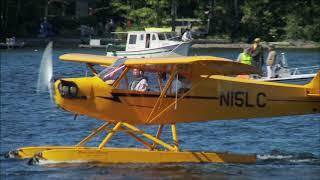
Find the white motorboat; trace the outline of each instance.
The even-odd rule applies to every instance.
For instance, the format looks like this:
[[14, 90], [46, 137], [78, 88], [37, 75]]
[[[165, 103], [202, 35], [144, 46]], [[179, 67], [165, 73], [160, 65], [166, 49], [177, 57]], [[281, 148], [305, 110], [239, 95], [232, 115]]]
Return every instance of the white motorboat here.
[[306, 67], [292, 68], [288, 68], [288, 64], [286, 60], [285, 55], [284, 53], [281, 53], [282, 57], [280, 63], [276, 64], [274, 72], [275, 72], [274, 77], [270, 78], [264, 77], [259, 78], [258, 80], [265, 81], [294, 84], [306, 84], [310, 82], [316, 75], [317, 73], [320, 69], [320, 65], [310, 66]]
[[[162, 57], [165, 56], [187, 56], [189, 52], [191, 46], [191, 42], [185, 42], [176, 39], [178, 38], [171, 33], [173, 32], [165, 32], [150, 30], [144, 31], [136, 31], [126, 32], [127, 36], [125, 50], [121, 51], [115, 50], [111, 44], [107, 45], [107, 51], [106, 55], [109, 56], [127, 57], [132, 58]], [[121, 33], [124, 34], [126, 33]]]
[[[306, 84], [312, 80], [316, 75], [316, 73], [309, 73], [307, 74], [290, 74], [287, 76], [278, 77], [270, 78], [263, 77], [259, 80], [265, 81], [276, 82], [282, 83], [297, 84]], [[296, 70], [289, 70], [290, 72], [294, 72]], [[319, 66], [318, 69], [320, 69]], [[296, 69], [298, 68], [293, 68]]]

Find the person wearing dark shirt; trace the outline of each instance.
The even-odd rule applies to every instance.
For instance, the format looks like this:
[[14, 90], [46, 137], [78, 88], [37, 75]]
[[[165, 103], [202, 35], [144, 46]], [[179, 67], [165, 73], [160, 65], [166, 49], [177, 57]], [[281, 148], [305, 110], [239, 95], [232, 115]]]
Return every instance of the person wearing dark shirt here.
[[264, 57], [263, 57], [264, 55], [263, 48], [260, 44], [261, 40], [260, 38], [256, 38], [255, 37], [254, 42], [251, 49], [252, 49], [252, 52], [251, 53], [253, 65], [254, 65], [261, 71], [262, 71], [262, 67], [264, 62]]

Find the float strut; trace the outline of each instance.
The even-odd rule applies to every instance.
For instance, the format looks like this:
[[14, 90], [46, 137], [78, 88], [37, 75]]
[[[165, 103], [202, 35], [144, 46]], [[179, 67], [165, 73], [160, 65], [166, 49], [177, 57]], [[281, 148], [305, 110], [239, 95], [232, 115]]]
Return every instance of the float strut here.
[[161, 145], [168, 149], [168, 150], [172, 151], [176, 151], [176, 148], [155, 137], [150, 134], [144, 132], [134, 126], [127, 123], [123, 123], [125, 122], [121, 123], [128, 128], [142, 135], [156, 143]]
[[105, 145], [112, 137], [115, 133], [120, 127], [121, 126], [121, 122], [118, 122], [114, 127], [110, 133], [109, 132], [105, 139], [101, 142], [98, 148], [101, 149], [105, 146]]
[[[162, 131], [164, 125], [160, 125], [157, 131], [156, 136], [157, 139], [161, 139], [160, 138]], [[153, 151], [156, 147], [157, 145], [154, 141], [151, 148]]]
[[172, 130], [172, 135], [174, 146], [176, 150], [176, 151], [180, 151], [179, 146], [177, 132], [176, 128], [176, 124], [172, 124], [171, 126]]
[[89, 135], [76, 145], [77, 146], [81, 146], [88, 142], [90, 140], [100, 132], [106, 128], [106, 127], [112, 123], [108, 122], [106, 123], [103, 124], [103, 125], [96, 129]]

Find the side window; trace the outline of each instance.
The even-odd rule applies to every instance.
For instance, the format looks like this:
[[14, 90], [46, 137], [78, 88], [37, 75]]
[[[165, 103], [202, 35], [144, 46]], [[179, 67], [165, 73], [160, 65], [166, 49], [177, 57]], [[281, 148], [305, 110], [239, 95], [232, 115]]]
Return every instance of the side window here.
[[[158, 73], [152, 72], [144, 72], [143, 70], [141, 75], [140, 71], [142, 70], [136, 69], [130, 69], [126, 74], [124, 78], [120, 80], [120, 83], [118, 87], [116, 88], [121, 89], [131, 90], [136, 88], [137, 87], [141, 87], [144, 83], [146, 86], [146, 90], [140, 91], [145, 92], [160, 92], [159, 86], [158, 83]], [[141, 81], [141, 80], [145, 79], [145, 82]], [[141, 84], [139, 83], [142, 82]], [[146, 81], [146, 85], [145, 83]]]
[[143, 41], [144, 39], [144, 34], [141, 34], [140, 36], [140, 40]]
[[170, 90], [171, 95], [172, 94], [176, 94], [174, 93], [182, 94], [190, 90], [192, 86], [192, 81], [188, 78], [180, 74], [172, 81], [171, 87]]
[[159, 40], [165, 40], [166, 38], [165, 39], [165, 34], [161, 33], [158, 34]]
[[130, 35], [129, 42], [129, 44], [136, 44], [137, 36], [138, 35]]
[[152, 34], [152, 40], [156, 40], [156, 38], [155, 34]]

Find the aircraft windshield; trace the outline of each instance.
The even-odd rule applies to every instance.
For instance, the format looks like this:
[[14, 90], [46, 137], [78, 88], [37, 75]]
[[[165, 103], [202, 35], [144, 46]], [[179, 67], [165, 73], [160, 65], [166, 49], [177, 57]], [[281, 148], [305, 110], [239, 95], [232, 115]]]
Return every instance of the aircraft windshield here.
[[99, 77], [104, 81], [110, 80], [114, 80], [117, 79], [120, 74], [124, 68], [125, 67], [124, 63], [126, 59], [127, 58], [121, 58], [117, 60], [116, 61], [116, 62], [107, 67], [102, 71], [99, 73]]

